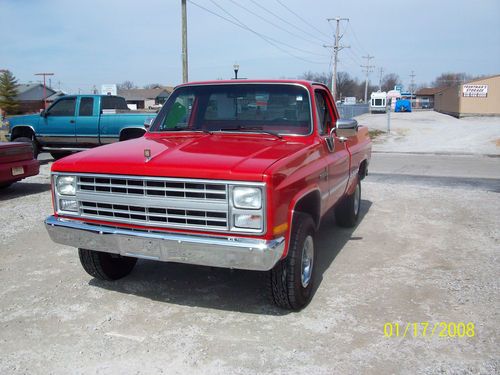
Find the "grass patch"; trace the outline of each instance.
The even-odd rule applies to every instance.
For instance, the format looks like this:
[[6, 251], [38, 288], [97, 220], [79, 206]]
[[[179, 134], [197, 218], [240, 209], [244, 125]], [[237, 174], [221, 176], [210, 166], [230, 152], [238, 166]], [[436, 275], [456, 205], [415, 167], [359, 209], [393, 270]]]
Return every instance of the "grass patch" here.
[[371, 129], [373, 130], [369, 130], [369, 137], [373, 140], [375, 139], [382, 134], [386, 133], [385, 132], [381, 130], [375, 129]]

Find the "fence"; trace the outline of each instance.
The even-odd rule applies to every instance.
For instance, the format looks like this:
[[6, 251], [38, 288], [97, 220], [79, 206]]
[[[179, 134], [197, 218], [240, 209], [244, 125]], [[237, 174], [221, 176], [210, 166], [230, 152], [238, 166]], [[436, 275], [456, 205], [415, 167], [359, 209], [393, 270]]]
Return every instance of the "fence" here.
[[369, 104], [357, 104], [351, 105], [339, 104], [337, 107], [338, 110], [341, 118], [347, 119], [348, 118], [352, 118], [369, 112]]

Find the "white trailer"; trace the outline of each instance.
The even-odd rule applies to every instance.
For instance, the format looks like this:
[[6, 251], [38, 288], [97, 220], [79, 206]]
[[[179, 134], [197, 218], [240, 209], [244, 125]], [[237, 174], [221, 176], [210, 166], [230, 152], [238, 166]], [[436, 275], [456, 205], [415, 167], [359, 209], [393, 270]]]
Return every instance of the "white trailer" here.
[[375, 92], [371, 93], [370, 108], [370, 113], [385, 113], [387, 109], [386, 107], [387, 105], [387, 96], [386, 92], [382, 92], [378, 91], [380, 92]]

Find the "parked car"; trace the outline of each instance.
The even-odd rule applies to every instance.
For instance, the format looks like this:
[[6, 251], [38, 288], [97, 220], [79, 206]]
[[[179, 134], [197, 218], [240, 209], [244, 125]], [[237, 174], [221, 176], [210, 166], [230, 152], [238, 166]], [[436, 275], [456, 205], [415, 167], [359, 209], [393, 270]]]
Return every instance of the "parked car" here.
[[361, 200], [361, 181], [367, 174], [371, 153], [371, 143], [366, 127], [359, 126], [355, 120], [340, 119], [329, 89], [323, 84], [297, 80], [232, 81], [185, 84], [176, 88], [144, 137], [83, 152], [60, 160], [52, 165], [52, 183], [55, 211], [46, 221], [46, 228], [53, 241], [78, 248], [81, 265], [93, 277], [108, 280], [120, 279], [130, 273], [138, 258], [259, 271], [265, 271], [270, 296], [277, 305], [289, 309], [301, 309], [311, 300], [316, 270], [315, 234], [323, 217], [333, 208], [338, 225], [349, 227], [355, 226], [359, 216]]
[[5, 142], [0, 142], [0, 188], [5, 188], [9, 186], [13, 183], [21, 180], [27, 177], [37, 175], [39, 172], [39, 162], [33, 158], [33, 152], [31, 143]]
[[9, 118], [10, 130], [10, 141], [31, 142], [33, 147], [35, 158], [41, 151], [48, 151], [56, 159], [76, 151], [80, 151], [105, 144], [140, 137], [146, 132], [144, 123], [153, 118], [156, 114], [136, 112], [129, 110], [124, 97], [100, 95], [78, 95], [76, 96], [64, 96], [57, 100], [46, 110], [39, 114], [16, 116]]

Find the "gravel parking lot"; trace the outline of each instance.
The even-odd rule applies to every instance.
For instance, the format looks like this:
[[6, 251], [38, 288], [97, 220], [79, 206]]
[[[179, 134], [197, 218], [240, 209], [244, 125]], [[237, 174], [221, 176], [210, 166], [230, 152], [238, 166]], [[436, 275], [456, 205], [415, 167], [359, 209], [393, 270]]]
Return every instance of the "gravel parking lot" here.
[[[499, 158], [479, 155], [482, 140], [464, 142], [469, 149], [448, 145], [434, 149], [425, 142], [439, 134], [441, 115], [427, 112], [427, 117], [420, 113], [406, 114], [426, 120], [411, 122], [408, 117], [393, 120], [394, 132], [377, 140], [370, 176], [363, 183], [362, 218], [355, 230], [336, 227], [332, 215], [325, 220], [316, 240], [319, 254], [315, 295], [311, 304], [301, 312], [291, 313], [274, 307], [265, 299], [260, 273], [140, 261], [130, 276], [113, 283], [94, 280], [82, 270], [75, 249], [51, 243], [42, 222], [52, 212], [49, 183], [50, 157], [42, 153], [41, 174], [2, 190], [0, 197], [2, 224], [0, 236], [0, 374], [156, 374], [257, 374], [496, 374], [500, 373], [499, 324], [500, 175]], [[440, 337], [442, 322], [474, 323], [474, 337]], [[499, 133], [496, 119], [484, 119], [489, 136], [488, 143]], [[384, 335], [385, 323], [400, 324], [399, 337]], [[373, 128], [382, 126], [380, 115], [365, 115], [363, 120]], [[430, 322], [425, 338], [420, 324], [415, 338], [413, 323]], [[495, 155], [496, 149], [488, 149], [487, 154]], [[430, 125], [434, 117], [438, 131]]]
[[[0, 195], [2, 219], [0, 274], [1, 289], [0, 326], [0, 373], [109, 374], [146, 374], [157, 373], [180, 374], [263, 373], [366, 374], [494, 374], [500, 371], [498, 346], [499, 300], [499, 223], [500, 201], [494, 189], [448, 185], [436, 186], [417, 179], [393, 182], [369, 176], [363, 185], [362, 220], [354, 230], [338, 229], [331, 217], [324, 222], [317, 238], [319, 253], [317, 289], [311, 305], [299, 313], [290, 313], [275, 308], [266, 301], [258, 273], [141, 261], [129, 277], [114, 283], [94, 280], [81, 269], [75, 249], [54, 244], [49, 239], [41, 222], [51, 211], [48, 175], [50, 164], [45, 161], [41, 175], [11, 186]], [[472, 337], [384, 337], [384, 324], [390, 322], [406, 323], [474, 322], [476, 334]]]

